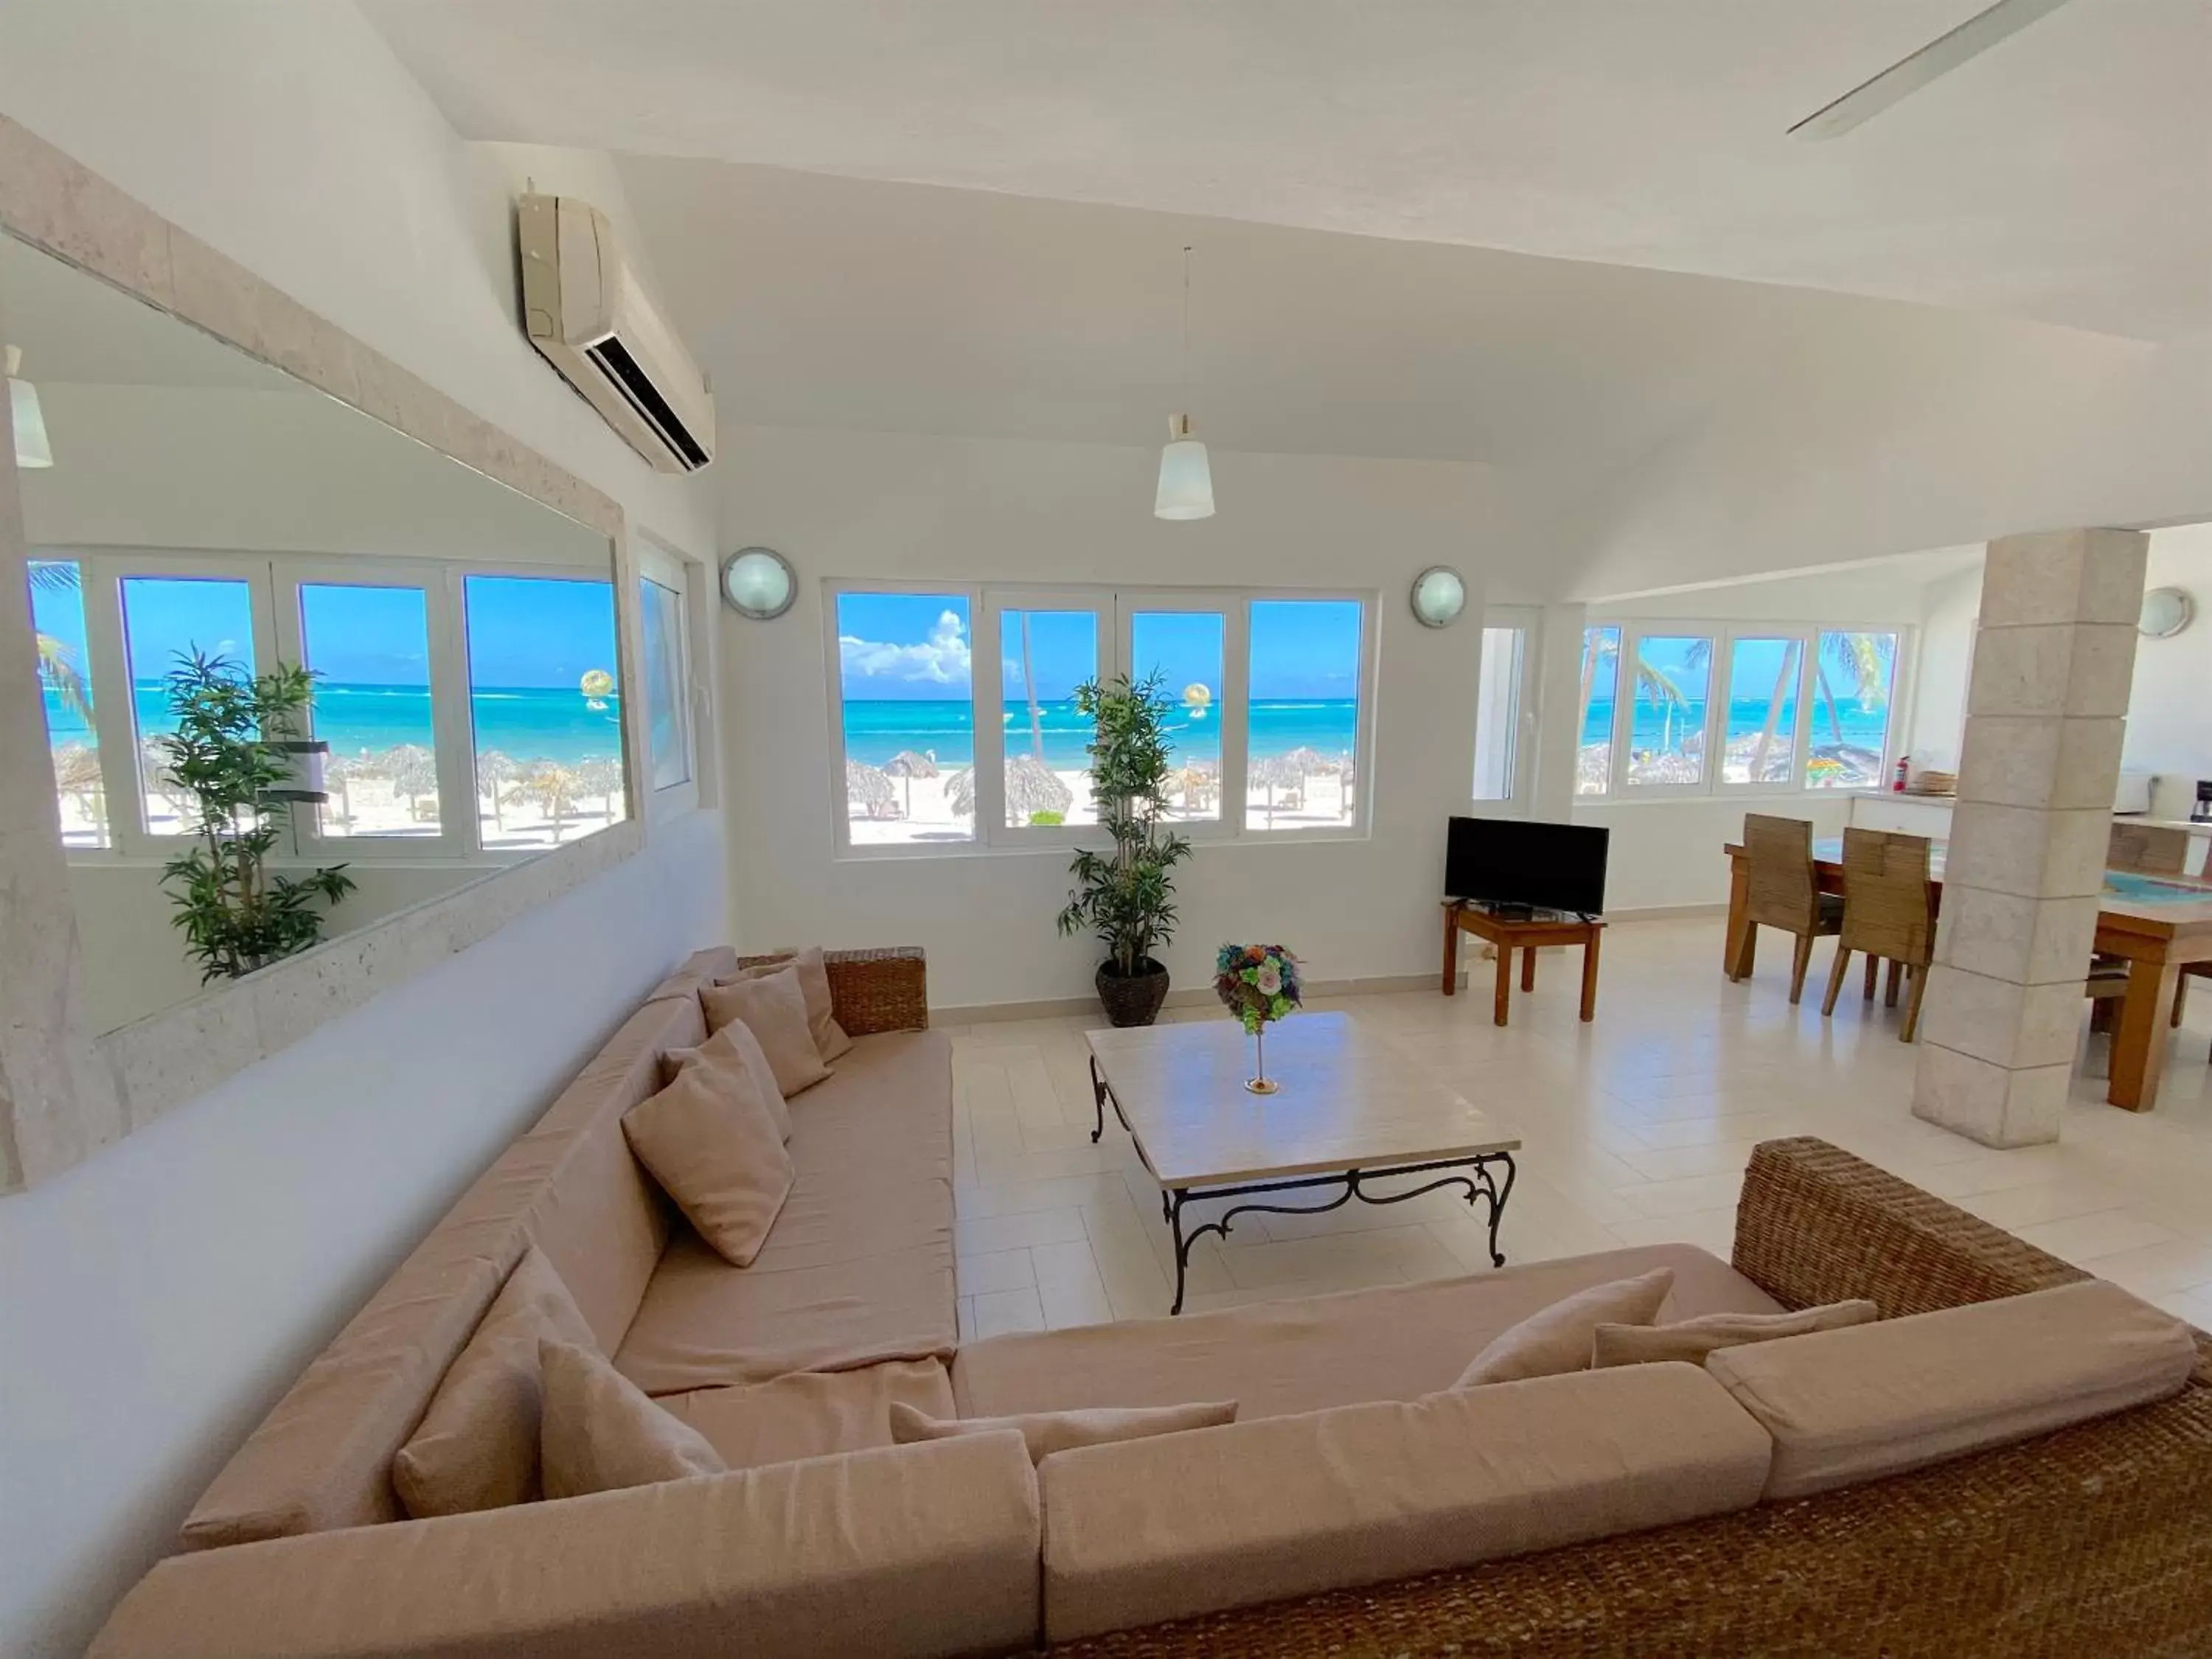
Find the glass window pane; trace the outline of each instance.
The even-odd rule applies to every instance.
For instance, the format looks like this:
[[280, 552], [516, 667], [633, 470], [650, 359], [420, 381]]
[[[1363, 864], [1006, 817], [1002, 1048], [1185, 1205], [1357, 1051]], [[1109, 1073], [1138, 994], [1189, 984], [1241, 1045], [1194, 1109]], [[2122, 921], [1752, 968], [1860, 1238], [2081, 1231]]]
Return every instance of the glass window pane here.
[[166, 678], [180, 657], [199, 653], [247, 678], [255, 672], [252, 590], [242, 580], [189, 577], [129, 577], [120, 582], [120, 597], [145, 823], [152, 834], [190, 833], [192, 808], [190, 798], [166, 782], [166, 750], [161, 740], [177, 727], [169, 709]]
[[846, 761], [843, 798], [851, 842], [855, 845], [971, 841], [975, 836], [975, 708], [972, 685], [969, 603], [965, 595], [847, 592], [836, 596], [842, 720]]
[[75, 562], [33, 559], [29, 564], [30, 598], [44, 711], [55, 775], [63, 841], [69, 847], [100, 848], [110, 843], [99, 758], [80, 568]]
[[1486, 627], [1481, 632], [1473, 799], [1505, 802], [1513, 798], [1516, 760], [1520, 696], [1526, 631], [1516, 627]]
[[1731, 644], [1722, 779], [1728, 783], [1787, 783], [1794, 780], [1796, 731], [1803, 644], [1796, 638], [1739, 638]]
[[465, 580], [465, 608], [473, 749], [481, 835], [487, 848], [511, 848], [550, 846], [618, 821], [626, 814], [613, 587], [610, 581], [569, 578], [469, 576]]
[[1616, 625], [1585, 629], [1581, 668], [1581, 703], [1583, 717], [1579, 738], [1575, 793], [1578, 795], [1604, 795], [1609, 789], [1618, 681], [1620, 630]]
[[1249, 607], [1249, 663], [1245, 825], [1251, 831], [1340, 827], [1352, 823], [1355, 811], [1362, 622], [1361, 603], [1344, 600], [1255, 600]]
[[1808, 767], [1808, 787], [1879, 787], [1886, 783], [1887, 750], [1899, 635], [1886, 632], [1823, 631], [1819, 635], [1814, 663], [1814, 702], [1811, 711], [1811, 757]]
[[1705, 718], [1713, 641], [1706, 637], [1650, 635], [1638, 639], [1626, 780], [1630, 786], [1693, 784], [1704, 781]]
[[652, 763], [652, 787], [656, 791], [680, 786], [691, 779], [689, 707], [685, 694], [684, 594], [649, 578], [641, 580], [644, 675]]
[[1156, 672], [1174, 708], [1165, 724], [1170, 748], [1168, 817], [1183, 821], [1218, 821], [1222, 815], [1219, 796], [1221, 770], [1220, 699], [1225, 656], [1225, 619], [1220, 612], [1159, 611], [1131, 613], [1131, 678], [1140, 683]]
[[319, 675], [312, 719], [313, 734], [331, 745], [324, 763], [327, 801], [319, 808], [319, 831], [325, 837], [435, 836], [441, 828], [430, 683], [428, 598], [422, 588], [304, 582], [298, 587], [303, 664]]
[[1093, 738], [1095, 723], [1078, 712], [1073, 690], [1098, 672], [1097, 616], [1091, 611], [1005, 611], [1000, 612], [1006, 814], [1008, 828], [1094, 823], [1097, 820], [1087, 749]]

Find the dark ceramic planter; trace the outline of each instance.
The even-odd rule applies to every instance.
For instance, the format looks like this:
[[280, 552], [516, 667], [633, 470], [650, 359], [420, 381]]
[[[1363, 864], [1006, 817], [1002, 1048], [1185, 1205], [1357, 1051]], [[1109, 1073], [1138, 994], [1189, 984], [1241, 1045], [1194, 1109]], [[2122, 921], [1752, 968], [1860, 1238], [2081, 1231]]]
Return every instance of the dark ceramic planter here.
[[1155, 960], [1147, 957], [1136, 974], [1125, 976], [1116, 972], [1111, 961], [1101, 964], [1095, 977], [1096, 988], [1111, 1025], [1117, 1027], [1148, 1026], [1154, 1022], [1169, 988], [1169, 972]]

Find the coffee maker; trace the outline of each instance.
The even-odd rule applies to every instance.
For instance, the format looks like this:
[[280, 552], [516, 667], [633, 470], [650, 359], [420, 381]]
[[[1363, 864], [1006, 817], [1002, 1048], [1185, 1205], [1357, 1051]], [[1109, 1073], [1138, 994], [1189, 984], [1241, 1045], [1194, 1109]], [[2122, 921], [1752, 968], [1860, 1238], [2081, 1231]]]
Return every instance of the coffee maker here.
[[2199, 780], [2196, 787], [2196, 797], [2191, 817], [2192, 822], [2212, 823], [2212, 780]]

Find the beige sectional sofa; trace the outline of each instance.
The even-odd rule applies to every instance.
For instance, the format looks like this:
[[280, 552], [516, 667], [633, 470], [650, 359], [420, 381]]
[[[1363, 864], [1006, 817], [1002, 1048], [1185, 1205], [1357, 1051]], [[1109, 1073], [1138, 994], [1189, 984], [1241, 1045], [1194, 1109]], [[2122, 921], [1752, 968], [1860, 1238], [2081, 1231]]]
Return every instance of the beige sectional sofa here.
[[[1928, 1464], [1971, 1470], [1995, 1448], [2105, 1418], [2179, 1423], [2180, 1457], [2136, 1462], [2212, 1487], [2212, 1422], [2200, 1352], [2179, 1322], [2072, 1270], [1924, 1299], [1874, 1286], [1905, 1317], [1716, 1353], [1703, 1365], [1655, 1363], [1454, 1390], [1458, 1374], [1492, 1336], [1578, 1290], [1668, 1267], [1674, 1279], [1661, 1320], [1805, 1305], [1798, 1282], [1739, 1237], [1738, 1267], [1685, 1244], [1622, 1250], [1444, 1281], [1261, 1304], [1215, 1314], [957, 1342], [952, 1244], [951, 1046], [927, 1021], [919, 952], [832, 953], [830, 982], [855, 1049], [791, 1104], [796, 1186], [754, 1265], [737, 1269], [702, 1245], [628, 1153], [621, 1115], [659, 1088], [659, 1055], [705, 1036], [698, 988], [738, 966], [728, 951], [702, 953], [661, 985], [546, 1113], [477, 1182], [279, 1403], [191, 1511], [177, 1554], [127, 1596], [93, 1649], [97, 1659], [586, 1655], [915, 1656], [1021, 1651], [1046, 1642], [1127, 1654], [1400, 1652], [1388, 1628], [1363, 1647], [1331, 1593], [1376, 1585], [1352, 1605], [1372, 1608], [1431, 1584], [1512, 1584], [1532, 1566], [1648, 1539], [1647, 1575], [1668, 1585], [1669, 1540], [1692, 1561], [1706, 1531], [1929, 1480]], [[404, 1519], [390, 1467], [508, 1273], [533, 1243], [556, 1267], [613, 1364], [714, 1446], [730, 1473], [430, 1520]], [[941, 1419], [1236, 1399], [1233, 1425], [1054, 1453], [1036, 1466], [1017, 1432], [891, 1444], [894, 1401]], [[1549, 1594], [1517, 1615], [1521, 1652], [1685, 1651], [1632, 1638], [1662, 1628], [1668, 1589], [1625, 1585], [1643, 1618], [1620, 1624]], [[2130, 1616], [2212, 1634], [2212, 1605], [2176, 1583], [2162, 1533]], [[2075, 1492], [2142, 1555], [2130, 1475]], [[1964, 1628], [1931, 1619], [1894, 1652], [1981, 1652]], [[1784, 1143], [1754, 1163], [1745, 1212], [1796, 1156]], [[1783, 1250], [1855, 1248], [1826, 1220]], [[1780, 1652], [1741, 1620], [1718, 1650]], [[1948, 1284], [1943, 1260], [1908, 1250], [1933, 1283]], [[1449, 1610], [1418, 1626], [1468, 1639]], [[1769, 1597], [1796, 1594], [1768, 1570], [1753, 1583]]]

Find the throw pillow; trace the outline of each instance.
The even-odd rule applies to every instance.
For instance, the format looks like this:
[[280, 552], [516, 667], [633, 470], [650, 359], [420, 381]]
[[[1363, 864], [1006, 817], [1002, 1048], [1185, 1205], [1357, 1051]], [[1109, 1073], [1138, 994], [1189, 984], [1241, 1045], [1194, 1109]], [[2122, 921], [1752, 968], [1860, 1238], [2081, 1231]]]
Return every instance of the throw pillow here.
[[718, 1071], [734, 1069], [750, 1079], [776, 1123], [780, 1138], [787, 1142], [792, 1134], [792, 1124], [787, 1104], [765, 1054], [748, 1027], [738, 1020], [725, 1025], [698, 1046], [665, 1050], [661, 1056], [661, 1080], [664, 1086], [673, 1082], [684, 1067], [699, 1064]]
[[541, 1345], [540, 1358], [544, 1382], [542, 1450], [544, 1496], [559, 1498], [726, 1472], [723, 1462], [702, 1436], [655, 1403], [594, 1351], [549, 1339]]
[[681, 1069], [674, 1083], [623, 1114], [621, 1124], [630, 1149], [709, 1245], [735, 1267], [749, 1267], [762, 1247], [794, 1182], [794, 1168], [772, 1113], [744, 1069], [696, 1064]]
[[810, 947], [793, 953], [781, 953], [771, 962], [739, 969], [738, 979], [763, 976], [787, 965], [797, 969], [806, 1006], [810, 1031], [824, 1063], [835, 1060], [854, 1048], [853, 1041], [835, 1018], [833, 999], [822, 948]]
[[1553, 1375], [1589, 1368], [1595, 1330], [1601, 1323], [1650, 1324], [1672, 1287], [1674, 1270], [1658, 1268], [1638, 1277], [1591, 1287], [1541, 1310], [1500, 1334], [1480, 1352], [1454, 1385], [1462, 1387]]
[[1034, 1464], [1054, 1453], [1084, 1447], [1226, 1425], [1236, 1420], [1237, 1401], [1193, 1404], [1148, 1408], [1096, 1408], [963, 1419], [934, 1419], [911, 1405], [894, 1401], [890, 1407], [890, 1423], [894, 1443], [903, 1443], [1013, 1430], [1021, 1431]]
[[803, 993], [795, 968], [787, 966], [755, 977], [703, 988], [700, 994], [709, 1031], [717, 1032], [734, 1020], [743, 1022], [757, 1041], [770, 1066], [779, 1090], [787, 1100], [830, 1076], [809, 1030]]
[[596, 1346], [592, 1334], [553, 1265], [534, 1245], [526, 1250], [469, 1341], [448, 1370], [417, 1430], [393, 1458], [392, 1481], [410, 1516], [421, 1519], [527, 1503], [539, 1495], [540, 1385], [538, 1345], [548, 1336], [586, 1348]]
[[1701, 1365], [1708, 1355], [1717, 1349], [1869, 1322], [1878, 1318], [1878, 1310], [1872, 1301], [1850, 1300], [1793, 1311], [1767, 1315], [1716, 1314], [1660, 1326], [1601, 1323], [1595, 1331], [1591, 1365], [1595, 1368], [1666, 1361], [1681, 1361]]

